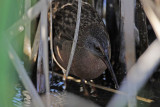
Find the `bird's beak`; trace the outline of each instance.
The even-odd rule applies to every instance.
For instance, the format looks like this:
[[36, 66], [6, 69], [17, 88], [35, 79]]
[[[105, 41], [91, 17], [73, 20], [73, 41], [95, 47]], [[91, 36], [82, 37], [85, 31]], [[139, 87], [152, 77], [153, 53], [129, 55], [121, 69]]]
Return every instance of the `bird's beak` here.
[[104, 63], [105, 63], [109, 70], [111, 74], [113, 80], [115, 84], [115, 88], [118, 89], [119, 89], [119, 87], [116, 76], [115, 75], [114, 71], [110, 62], [109, 55], [107, 49], [104, 51], [104, 57], [102, 59]]

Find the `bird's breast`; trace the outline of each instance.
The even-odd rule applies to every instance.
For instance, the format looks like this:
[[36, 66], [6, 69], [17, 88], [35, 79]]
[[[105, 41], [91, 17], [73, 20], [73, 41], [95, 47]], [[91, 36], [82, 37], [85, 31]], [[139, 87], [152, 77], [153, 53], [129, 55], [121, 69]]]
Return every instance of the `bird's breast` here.
[[[103, 61], [99, 58], [97, 57], [88, 50], [83, 47], [81, 47], [77, 46], [76, 50], [71, 67], [71, 69], [70, 73], [83, 79], [93, 79], [99, 76], [105, 71], [106, 67], [106, 66]], [[62, 45], [61, 43], [61, 48], [59, 45], [55, 44], [54, 49], [55, 49], [55, 53], [57, 61], [66, 69], [67, 67], [70, 54], [71, 46], [72, 46], [72, 42], [68, 41], [64, 41]]]

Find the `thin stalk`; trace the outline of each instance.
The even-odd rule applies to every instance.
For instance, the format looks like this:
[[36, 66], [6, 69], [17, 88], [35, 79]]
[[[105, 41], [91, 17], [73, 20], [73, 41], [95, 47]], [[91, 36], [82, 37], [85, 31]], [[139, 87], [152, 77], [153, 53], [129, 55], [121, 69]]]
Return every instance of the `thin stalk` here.
[[40, 15], [41, 19], [41, 32], [40, 30], [41, 34], [42, 45], [43, 55], [43, 69], [45, 76], [46, 93], [47, 97], [46, 100], [47, 98], [46, 102], [47, 100], [47, 106], [49, 107], [50, 105], [49, 93], [50, 93], [49, 77], [49, 69], [48, 64], [49, 66], [48, 61], [48, 25], [47, 18], [48, 8], [46, 0], [42, 0], [44, 1], [43, 8], [41, 12], [41, 17]]
[[78, 4], [77, 17], [76, 25], [74, 37], [71, 51], [69, 60], [66, 73], [65, 72], [64, 78], [66, 78], [68, 76], [71, 66], [73, 58], [75, 51], [78, 38], [78, 34], [80, 25], [80, 21], [81, 11], [82, 0], [78, 0]]
[[52, 57], [53, 53], [53, 42], [52, 41], [53, 37], [52, 39], [53, 34], [52, 27], [53, 20], [52, 19], [52, 0], [50, 0], [50, 45], [51, 59], [52, 59], [51, 62], [51, 67], [53, 67], [53, 55]]
[[48, 26], [47, 21], [47, 13], [48, 11], [47, 6], [44, 5], [44, 8], [41, 13], [41, 32], [40, 30], [41, 34], [42, 46], [43, 46], [42, 51], [43, 49], [43, 70], [45, 74], [46, 84], [46, 92], [49, 93], [50, 92], [49, 89], [50, 91], [49, 84], [49, 73], [48, 69], [49, 71], [48, 66], [48, 33], [47, 26], [48, 28], [47, 24]]

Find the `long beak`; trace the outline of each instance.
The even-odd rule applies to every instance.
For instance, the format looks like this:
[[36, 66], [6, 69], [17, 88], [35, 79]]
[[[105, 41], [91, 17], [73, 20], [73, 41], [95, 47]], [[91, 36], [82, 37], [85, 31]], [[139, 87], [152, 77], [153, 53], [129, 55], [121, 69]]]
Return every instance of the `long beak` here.
[[118, 89], [119, 89], [119, 87], [116, 76], [115, 75], [114, 71], [110, 62], [108, 52], [105, 51], [104, 53], [105, 55], [102, 59], [104, 63], [105, 63], [109, 70], [111, 74], [113, 80], [115, 84], [115, 88]]

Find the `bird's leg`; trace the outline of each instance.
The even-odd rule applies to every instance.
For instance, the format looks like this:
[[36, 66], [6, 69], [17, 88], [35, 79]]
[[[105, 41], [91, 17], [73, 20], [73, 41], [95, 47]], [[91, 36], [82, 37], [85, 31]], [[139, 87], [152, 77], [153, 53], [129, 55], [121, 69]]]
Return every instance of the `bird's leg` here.
[[[90, 93], [92, 97], [97, 97], [97, 95], [96, 88], [94, 86], [90, 86], [91, 90]], [[94, 82], [95, 81], [91, 80], [87, 82], [94, 83]]]
[[83, 90], [84, 96], [89, 96], [89, 94], [85, 84], [85, 80], [83, 79], [81, 79], [82, 86]]

